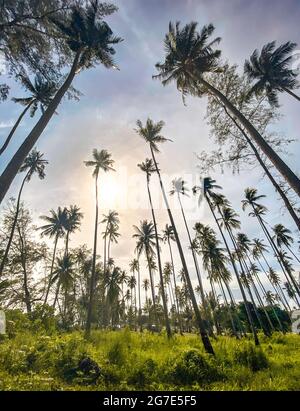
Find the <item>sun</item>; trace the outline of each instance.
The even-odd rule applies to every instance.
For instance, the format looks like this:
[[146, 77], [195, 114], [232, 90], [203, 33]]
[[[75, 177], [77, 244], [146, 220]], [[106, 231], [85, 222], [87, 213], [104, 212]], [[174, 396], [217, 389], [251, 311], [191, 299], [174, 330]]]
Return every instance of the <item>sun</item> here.
[[103, 176], [99, 182], [99, 199], [101, 202], [103, 207], [106, 208], [116, 208], [118, 196], [118, 194], [120, 190], [116, 177], [108, 174]]

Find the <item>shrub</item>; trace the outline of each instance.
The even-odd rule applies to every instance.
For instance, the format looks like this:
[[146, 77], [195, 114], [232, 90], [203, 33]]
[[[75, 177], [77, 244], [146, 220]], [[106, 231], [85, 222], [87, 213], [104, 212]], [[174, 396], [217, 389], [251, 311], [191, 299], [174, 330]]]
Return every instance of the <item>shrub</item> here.
[[107, 354], [107, 357], [110, 363], [114, 364], [119, 365], [123, 364], [125, 360], [125, 354], [124, 350], [123, 345], [120, 341], [116, 340], [112, 345]]
[[256, 347], [251, 343], [244, 343], [240, 345], [234, 353], [234, 361], [240, 364], [248, 367], [254, 372], [264, 369], [269, 367], [269, 363], [267, 357], [263, 351], [260, 347]]
[[193, 349], [183, 353], [175, 363], [172, 367], [171, 372], [171, 376], [172, 380], [176, 383], [185, 384], [191, 384], [195, 382], [210, 382], [219, 380], [222, 376], [216, 366], [212, 362], [214, 361], [209, 358], [198, 350]]

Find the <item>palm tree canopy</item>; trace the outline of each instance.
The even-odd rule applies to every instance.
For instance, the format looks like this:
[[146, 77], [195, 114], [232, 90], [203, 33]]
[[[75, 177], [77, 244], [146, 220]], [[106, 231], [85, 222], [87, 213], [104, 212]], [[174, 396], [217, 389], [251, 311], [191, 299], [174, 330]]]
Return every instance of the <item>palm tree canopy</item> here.
[[164, 62], [155, 64], [159, 74], [152, 77], [161, 80], [164, 86], [172, 82], [176, 83], [177, 89], [181, 92], [183, 96], [189, 93], [199, 95], [206, 91], [199, 85], [198, 81], [205, 73], [216, 72], [219, 68], [219, 64], [220, 50], [215, 50], [214, 47], [221, 39], [218, 37], [212, 40], [210, 38], [214, 31], [214, 26], [211, 24], [204, 26], [200, 32], [197, 31], [197, 22], [192, 22], [180, 28], [180, 22], [173, 23], [169, 22], [169, 30], [165, 37], [164, 46], [166, 53]]
[[66, 39], [68, 47], [75, 53], [80, 52], [80, 56], [79, 67], [86, 68], [92, 67], [99, 63], [103, 64], [107, 68], [116, 68], [112, 57], [115, 53], [114, 45], [122, 41], [120, 37], [114, 36], [113, 32], [107, 23], [102, 19], [106, 16], [111, 14], [118, 9], [113, 4], [101, 3], [97, 0], [92, 0], [89, 5], [85, 8], [78, 6], [74, 7], [67, 21], [60, 20], [54, 17], [49, 17]]
[[249, 205], [255, 208], [256, 208], [262, 205], [258, 203], [258, 201], [267, 196], [264, 195], [258, 195], [257, 193], [257, 189], [253, 188], [246, 188], [244, 192], [245, 194], [245, 198], [246, 199], [242, 200], [242, 208], [244, 211], [247, 207]]
[[115, 171], [113, 167], [114, 161], [113, 159], [112, 161], [111, 155], [107, 150], [103, 150], [99, 151], [95, 148], [93, 151], [92, 157], [93, 155], [93, 160], [88, 161], [84, 161], [84, 164], [88, 167], [93, 167], [94, 169], [93, 173], [93, 177], [97, 178], [99, 174], [99, 171], [102, 170], [105, 172], [111, 171]]
[[158, 145], [158, 144], [163, 143], [170, 140], [164, 137], [160, 134], [163, 127], [164, 127], [165, 123], [162, 121], [155, 123], [149, 118], [148, 118], [144, 127], [141, 121], [142, 120], [137, 120], [137, 129], [135, 129], [135, 130], [139, 136], [143, 138], [150, 146], [153, 151], [155, 152], [159, 152]]
[[261, 94], [265, 92], [270, 104], [273, 105], [278, 106], [278, 98], [277, 93], [285, 91], [287, 89], [292, 90], [299, 87], [299, 84], [296, 79], [297, 75], [290, 67], [293, 59], [293, 52], [298, 44], [289, 41], [276, 48], [276, 42], [273, 41], [264, 45], [260, 53], [257, 49], [252, 53], [249, 60], [246, 60], [244, 66], [244, 71], [250, 80], [254, 80], [256, 81], [250, 90], [249, 94]]
[[188, 196], [188, 192], [189, 190], [186, 185], [187, 184], [181, 177], [179, 178], [175, 178], [172, 182], [172, 190], [170, 191], [170, 195], [174, 195], [175, 193], [179, 195], [182, 194], [180, 195]]
[[49, 236], [50, 238], [55, 236], [60, 237], [64, 236], [67, 217], [67, 209], [65, 208], [58, 207], [57, 211], [56, 211], [52, 209], [50, 211], [50, 216], [43, 215], [39, 217], [46, 222], [48, 223], [38, 228], [42, 231], [41, 234], [43, 236]]
[[40, 179], [44, 179], [45, 177], [45, 167], [48, 162], [47, 160], [43, 159], [44, 155], [44, 154], [40, 152], [35, 149], [33, 149], [24, 161], [22, 166], [20, 167], [19, 172], [27, 172], [26, 181], [29, 181], [34, 174], [37, 173]]
[[57, 258], [56, 265], [55, 270], [54, 268], [53, 274], [52, 283], [54, 283], [58, 281], [62, 286], [65, 289], [69, 289], [71, 286], [73, 282], [74, 277], [74, 268], [73, 266], [74, 264], [70, 255], [65, 255], [61, 258]]
[[146, 158], [146, 160], [138, 165], [138, 166], [141, 170], [141, 171], [145, 172], [147, 177], [147, 181], [149, 182], [151, 174], [155, 172], [156, 172], [156, 168], [154, 163], [152, 159], [150, 159]]
[[280, 247], [283, 245], [287, 246], [288, 248], [292, 243], [293, 245], [294, 240], [292, 236], [290, 235], [291, 233], [291, 231], [279, 223], [280, 224], [276, 224], [272, 229], [274, 233], [273, 239], [275, 239], [278, 246]]
[[156, 246], [155, 235], [155, 229], [153, 224], [152, 221], [150, 221], [144, 220], [140, 222], [140, 227], [134, 226], [133, 226], [136, 232], [132, 237], [137, 239], [136, 251], [139, 257], [143, 251], [145, 252], [146, 256], [150, 257], [151, 256], [155, 254], [154, 250]]
[[75, 205], [71, 205], [67, 210], [67, 219], [65, 223], [65, 230], [71, 233], [75, 231], [80, 228], [82, 217], [83, 219], [83, 213], [80, 212], [80, 208], [79, 207]]
[[162, 233], [163, 235], [163, 241], [167, 242], [168, 241], [170, 240], [175, 241], [175, 238], [174, 231], [173, 227], [167, 224], [166, 224], [165, 228]]
[[20, 73], [17, 77], [20, 81], [22, 85], [31, 95], [31, 96], [23, 98], [12, 98], [12, 102], [13, 101], [27, 107], [31, 103], [30, 116], [32, 117], [34, 116], [39, 106], [43, 114], [50, 103], [53, 97], [57, 90], [57, 85], [53, 81], [45, 79], [40, 73], [36, 74], [33, 84], [29, 77], [24, 73]]

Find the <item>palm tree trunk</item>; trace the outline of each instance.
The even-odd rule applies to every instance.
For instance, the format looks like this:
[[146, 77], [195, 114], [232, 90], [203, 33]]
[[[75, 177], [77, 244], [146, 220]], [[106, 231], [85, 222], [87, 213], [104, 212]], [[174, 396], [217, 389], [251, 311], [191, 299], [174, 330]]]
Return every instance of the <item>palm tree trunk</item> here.
[[26, 181], [28, 176], [28, 172], [22, 182], [19, 192], [17, 201], [15, 214], [8, 242], [1, 262], [0, 269], [0, 276], [2, 275], [5, 264], [8, 257], [11, 245], [16, 227], [20, 208], [21, 199], [21, 195]]
[[[156, 310], [155, 295], [155, 291], [153, 279], [152, 273], [151, 266], [150, 258], [149, 257], [148, 252], [146, 252], [146, 255], [148, 266], [149, 271], [150, 285], [152, 297], [153, 308], [154, 312], [155, 321], [158, 322], [158, 319]], [[150, 316], [150, 313], [149, 314]]]
[[[241, 282], [239, 274], [233, 257], [226, 239], [219, 222], [216, 216], [211, 203], [210, 199], [206, 194], [205, 197], [209, 206], [211, 212], [217, 225], [222, 238], [229, 256], [230, 260], [232, 266], [239, 286], [242, 296], [243, 301], [245, 306], [248, 322], [250, 326], [250, 328], [252, 332], [255, 343], [255, 345], [259, 345], [259, 342], [257, 334], [251, 313], [246, 296], [243, 286]], [[223, 219], [222, 214], [220, 209], [218, 207], [218, 211]], [[228, 234], [229, 232], [227, 228]]]
[[290, 246], [287, 246], [287, 247], [289, 251], [298, 262], [300, 263], [300, 260], [299, 259], [292, 250]]
[[285, 92], [286, 92], [299, 101], [300, 101], [300, 97], [287, 88], [283, 87], [282, 87]]
[[75, 76], [81, 53], [81, 49], [76, 54], [69, 74], [61, 87], [58, 91], [46, 110], [30, 133], [26, 138], [13, 157], [0, 177], [0, 205], [3, 200], [9, 188], [25, 159], [34, 146], [49, 122], [56, 110], [63, 97], [70, 87]]
[[275, 189], [281, 197], [290, 215], [294, 221], [299, 231], [300, 231], [300, 220], [293, 207], [289, 200], [280, 186], [276, 181], [269, 169], [264, 162], [259, 154], [259, 153], [255, 146], [251, 140], [235, 119], [235, 118], [231, 116], [224, 105], [224, 109], [229, 118], [233, 121], [236, 126], [241, 132], [250, 146], [256, 158], [263, 169], [265, 173], [273, 185]]
[[270, 160], [279, 172], [298, 195], [300, 198], [300, 180], [296, 175], [270, 146], [264, 139], [261, 135], [249, 121], [245, 117], [222, 93], [201, 77], [199, 80], [200, 83], [206, 87], [210, 94], [219, 99], [226, 107], [238, 120], [245, 128], [249, 134], [255, 142], [264, 153]]
[[9, 134], [4, 143], [0, 149], [0, 157], [6, 149], [10, 142], [10, 141], [19, 125], [21, 121], [29, 109], [32, 105], [34, 101], [33, 99], [26, 107], [22, 112], [17, 120]]
[[179, 326], [180, 332], [181, 333], [183, 332], [181, 319], [180, 315], [178, 299], [177, 293], [176, 289], [177, 290], [176, 278], [175, 269], [174, 263], [172, 250], [170, 240], [168, 237], [168, 243], [170, 255], [171, 260], [173, 277], [174, 287], [174, 292], [176, 305], [176, 309], [178, 317]]
[[90, 284], [88, 309], [86, 326], [85, 333], [86, 337], [90, 336], [92, 321], [93, 305], [95, 281], [96, 271], [96, 264], [97, 246], [98, 224], [98, 214], [99, 210], [98, 203], [98, 175], [96, 175], [95, 182], [96, 207], [95, 216], [94, 240], [93, 252], [92, 269]]
[[234, 336], [237, 338], [239, 338], [234, 321], [232, 314], [230, 305], [229, 305], [225, 291], [223, 286], [222, 281], [221, 279], [218, 280], [223, 296], [227, 311], [229, 316], [233, 331]]
[[58, 240], [58, 233], [55, 238], [54, 245], [53, 254], [52, 258], [51, 267], [50, 271], [49, 280], [46, 293], [45, 298], [43, 305], [44, 308], [47, 303], [48, 298], [51, 286], [52, 275], [54, 266], [55, 259], [57, 246]]
[[104, 262], [103, 260], [104, 264], [103, 263], [104, 271], [104, 275], [106, 271], [106, 247], [107, 249], [106, 245], [107, 231], [107, 225], [106, 228], [104, 236]]
[[31, 298], [29, 289], [28, 284], [28, 275], [26, 265], [26, 258], [24, 254], [25, 250], [25, 246], [19, 226], [17, 228], [18, 230], [19, 238], [21, 246], [21, 263], [23, 271], [23, 275], [24, 293], [24, 299], [26, 307], [27, 313], [30, 315], [32, 311]]
[[160, 184], [165, 203], [170, 221], [171, 226], [173, 230], [177, 245], [185, 276], [188, 287], [189, 292], [196, 318], [196, 321], [203, 344], [206, 352], [210, 354], [214, 355], [214, 351], [212, 346], [201, 315], [195, 296], [191, 280], [189, 274], [183, 251], [177, 230], [174, 221], [172, 213], [170, 209], [166, 194], [161, 177], [160, 173], [152, 147], [150, 146], [151, 150], [152, 158], [154, 162], [157, 174], [158, 174]]
[[139, 306], [138, 317], [138, 322], [140, 327], [140, 331], [142, 331], [141, 316], [142, 312], [141, 305], [141, 283], [140, 272], [139, 261], [138, 263], [138, 302]]
[[168, 338], [171, 338], [172, 333], [171, 332], [170, 321], [169, 321], [167, 304], [164, 285], [162, 268], [160, 250], [158, 235], [157, 224], [153, 206], [150, 188], [149, 183], [149, 179], [147, 176], [147, 187], [149, 199], [154, 226], [155, 232], [156, 245], [158, 264], [159, 274], [160, 278], [161, 290], [163, 303], [163, 307], [165, 320], [167, 334]]

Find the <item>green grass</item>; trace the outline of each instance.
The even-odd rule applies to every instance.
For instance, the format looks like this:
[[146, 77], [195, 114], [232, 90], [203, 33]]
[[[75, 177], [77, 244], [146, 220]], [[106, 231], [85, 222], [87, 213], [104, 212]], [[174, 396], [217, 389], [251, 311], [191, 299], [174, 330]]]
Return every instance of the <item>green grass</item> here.
[[[170, 341], [163, 335], [155, 335], [148, 332], [141, 334], [125, 330], [117, 332], [107, 331], [94, 331], [89, 341], [85, 341], [82, 332], [46, 335], [40, 332], [24, 331], [17, 333], [11, 338], [2, 339], [0, 343], [0, 390], [179, 390], [300, 390], [300, 336], [275, 334], [270, 338], [260, 337], [262, 343], [259, 349], [249, 340], [238, 341], [231, 337], [219, 337], [212, 342], [216, 353], [215, 359], [206, 355], [199, 337], [195, 335], [174, 336]], [[82, 359], [87, 357], [96, 362], [100, 368], [100, 375], [95, 379], [93, 372], [87, 373], [79, 370], [78, 365]]]

